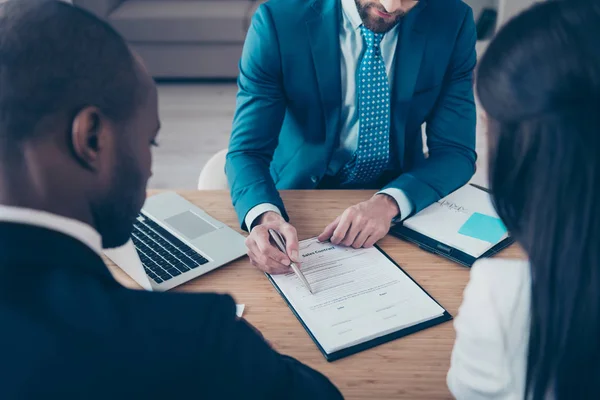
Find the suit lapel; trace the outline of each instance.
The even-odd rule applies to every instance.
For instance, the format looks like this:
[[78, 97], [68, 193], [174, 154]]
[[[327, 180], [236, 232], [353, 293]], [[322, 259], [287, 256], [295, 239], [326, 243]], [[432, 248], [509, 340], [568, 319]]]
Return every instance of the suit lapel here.
[[420, 68], [421, 62], [425, 48], [430, 19], [427, 17], [427, 13], [423, 12], [427, 5], [426, 1], [422, 0], [413, 10], [408, 13], [402, 22], [400, 28], [399, 37], [396, 50], [396, 59], [394, 75], [395, 85], [394, 84], [395, 100], [400, 103], [410, 101], [413, 95]]
[[427, 7], [426, 0], [421, 0], [419, 4], [407, 15], [401, 23], [398, 41], [396, 49], [394, 75], [394, 86], [392, 96], [392, 122], [391, 131], [395, 136], [397, 154], [400, 168], [404, 169], [406, 138], [406, 125], [409, 109], [414, 92], [426, 43], [428, 29], [430, 21], [426, 12], [422, 12]]
[[313, 15], [306, 24], [317, 81], [319, 94], [326, 124], [327, 141], [333, 143], [338, 132], [342, 98], [341, 89], [340, 52], [340, 45], [339, 38], [341, 21], [340, 0], [315, 0], [312, 5]]

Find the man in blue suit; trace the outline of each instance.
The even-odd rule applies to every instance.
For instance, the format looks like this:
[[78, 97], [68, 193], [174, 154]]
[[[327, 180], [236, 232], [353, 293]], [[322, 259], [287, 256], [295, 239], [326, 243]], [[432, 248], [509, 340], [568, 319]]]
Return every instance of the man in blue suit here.
[[[471, 178], [475, 168], [475, 109], [471, 77], [476, 63], [476, 32], [471, 9], [460, 0], [271, 0], [259, 7], [249, 30], [240, 64], [239, 93], [226, 167], [233, 203], [244, 228], [251, 231], [247, 244], [252, 263], [269, 273], [286, 273], [291, 261], [298, 261], [298, 242], [295, 229], [288, 222], [288, 216], [277, 189], [378, 189], [376, 195], [348, 209], [324, 229], [319, 238], [347, 246], [368, 247], [386, 235], [393, 221], [401, 221], [463, 185]], [[287, 255], [279, 251], [269, 243], [268, 228], [279, 230], [287, 239]], [[428, 155], [424, 156], [421, 129], [426, 122]]]

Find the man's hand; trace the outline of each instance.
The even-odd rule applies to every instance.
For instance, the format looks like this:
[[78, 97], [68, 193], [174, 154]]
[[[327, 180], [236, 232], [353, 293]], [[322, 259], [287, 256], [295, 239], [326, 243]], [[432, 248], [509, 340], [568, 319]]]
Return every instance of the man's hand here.
[[[272, 274], [281, 274], [289, 272], [291, 262], [299, 263], [298, 247], [299, 247], [296, 229], [291, 225], [280, 215], [274, 212], [269, 211], [261, 215], [257, 223], [252, 229], [250, 234], [246, 240], [246, 245], [248, 249], [248, 255], [252, 264], [264, 272]], [[270, 240], [269, 229], [277, 230], [285, 238], [287, 250], [287, 254], [282, 253]]]
[[392, 221], [399, 213], [399, 209], [395, 200], [390, 196], [383, 194], [377, 194], [367, 201], [360, 203], [345, 210], [343, 214], [325, 228], [322, 234], [318, 237], [319, 241], [325, 241], [329, 240], [334, 244], [357, 248], [365, 247], [366, 248], [371, 247], [388, 233]]

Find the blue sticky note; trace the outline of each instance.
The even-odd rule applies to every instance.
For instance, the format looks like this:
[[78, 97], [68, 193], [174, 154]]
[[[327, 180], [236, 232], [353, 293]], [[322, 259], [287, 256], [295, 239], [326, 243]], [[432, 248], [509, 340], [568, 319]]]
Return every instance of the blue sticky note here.
[[494, 244], [498, 243], [507, 232], [506, 228], [500, 219], [479, 213], [474, 213], [459, 230], [459, 234], [467, 236], [488, 242]]

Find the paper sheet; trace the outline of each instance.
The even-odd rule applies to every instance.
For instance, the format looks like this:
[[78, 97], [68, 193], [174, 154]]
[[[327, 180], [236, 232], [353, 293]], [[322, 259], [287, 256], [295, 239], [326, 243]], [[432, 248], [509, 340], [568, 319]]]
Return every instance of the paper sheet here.
[[443, 315], [444, 310], [383, 254], [377, 249], [354, 249], [335, 246], [330, 243], [321, 243], [315, 238], [300, 242], [301, 269], [316, 294], [311, 295], [298, 278], [292, 273], [272, 277], [275, 282], [320, 344], [328, 354], [435, 318]]
[[236, 304], [236, 314], [238, 318], [241, 318], [243, 316], [244, 308], [245, 310], [245, 305], [243, 304]]
[[[471, 236], [458, 233], [466, 224], [470, 228], [474, 227], [466, 222], [476, 213], [495, 219], [499, 219], [488, 193], [468, 185], [463, 187], [404, 221], [404, 226], [444, 244], [462, 251], [476, 258], [482, 255], [498, 243], [508, 237], [505, 228], [503, 234], [497, 235], [498, 226], [491, 224], [486, 219], [487, 224], [477, 224], [476, 229], [494, 228], [494, 235], [481, 233]], [[500, 238], [494, 243], [484, 239], [495, 238]]]

